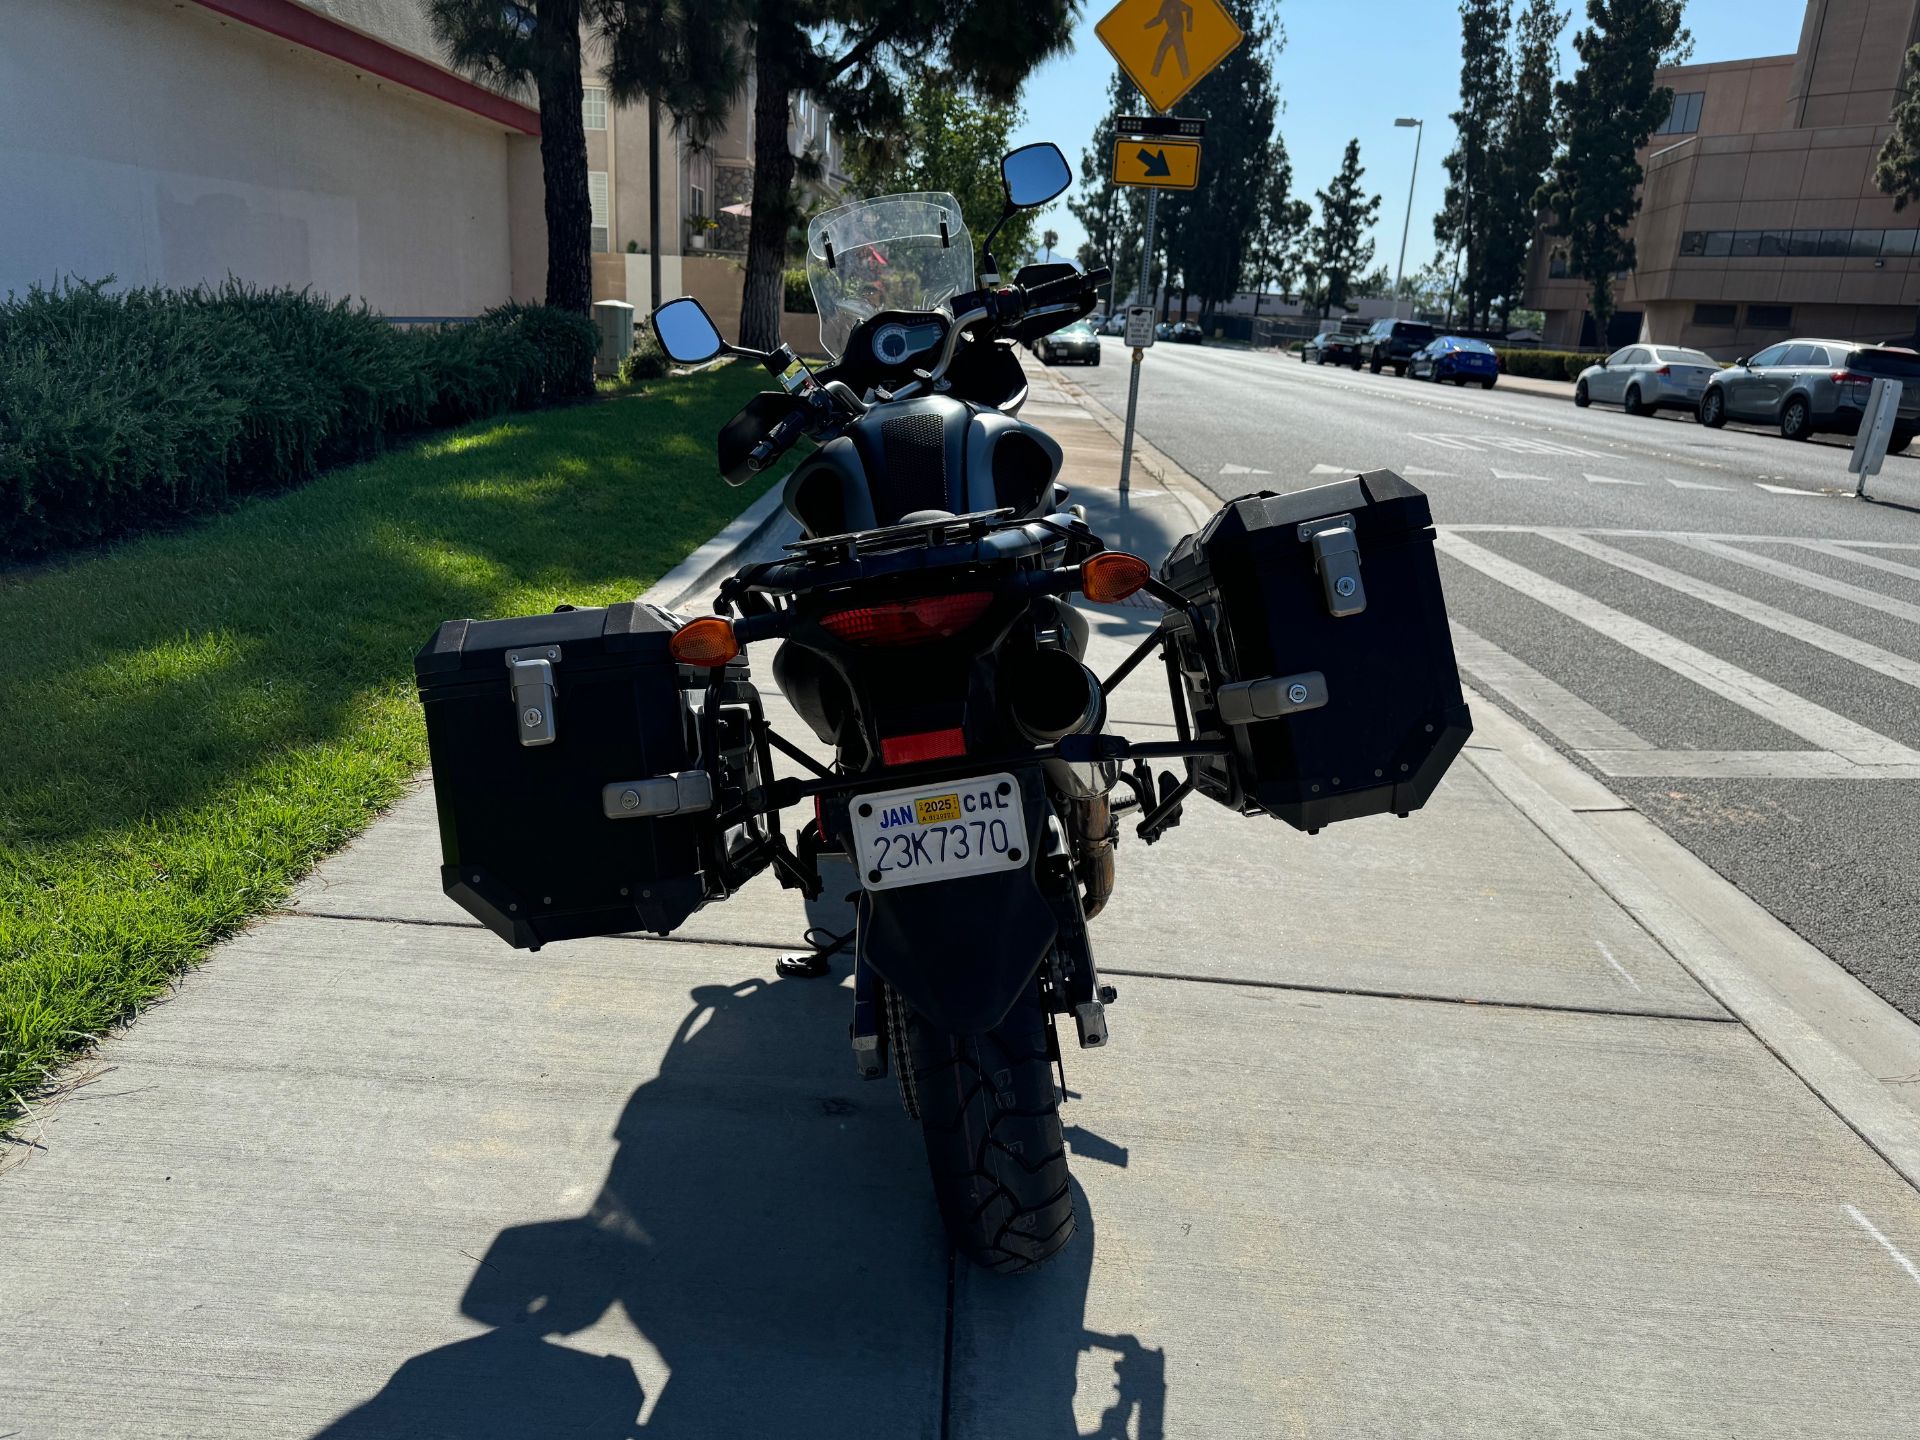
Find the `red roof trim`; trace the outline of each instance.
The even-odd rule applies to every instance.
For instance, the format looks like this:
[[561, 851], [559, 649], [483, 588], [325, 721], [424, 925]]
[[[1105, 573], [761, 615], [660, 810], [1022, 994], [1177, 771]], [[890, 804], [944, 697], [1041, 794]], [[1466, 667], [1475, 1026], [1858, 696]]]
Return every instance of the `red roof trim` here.
[[211, 10], [522, 133], [538, 136], [541, 129], [537, 110], [481, 87], [414, 55], [287, 0], [195, 0]]

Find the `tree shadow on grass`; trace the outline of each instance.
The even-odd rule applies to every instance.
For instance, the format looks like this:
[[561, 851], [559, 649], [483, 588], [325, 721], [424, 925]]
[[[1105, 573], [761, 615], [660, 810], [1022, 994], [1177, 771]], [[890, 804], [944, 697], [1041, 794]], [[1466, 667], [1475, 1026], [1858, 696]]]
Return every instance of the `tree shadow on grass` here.
[[[316, 1440], [519, 1440], [534, 1434], [612, 1440], [634, 1437], [929, 1437], [939, 1432], [947, 1347], [948, 1264], [915, 1127], [901, 1113], [893, 1085], [857, 1082], [841, 1044], [850, 992], [825, 980], [755, 980], [700, 987], [654, 1078], [634, 1091], [615, 1132], [620, 1145], [602, 1189], [586, 1215], [508, 1227], [494, 1239], [459, 1304], [486, 1332], [406, 1359], [379, 1393], [319, 1431]], [[1082, 1350], [1113, 1351], [1123, 1382], [1096, 1435], [1117, 1439], [1136, 1415], [1138, 1440], [1159, 1440], [1158, 1355], [1125, 1336], [1092, 1335], [1081, 1327], [1093, 1253], [1091, 1216], [1076, 1185], [1081, 1233], [1065, 1256], [1035, 1277], [987, 1277], [1032, 1311], [1011, 1383], [1027, 1398], [1025, 1436], [1054, 1440], [1078, 1436], [1072, 1404]]]
[[[365, 729], [369, 709], [411, 689], [411, 657], [440, 621], [630, 598], [733, 515], [742, 499], [713, 475], [710, 436], [756, 382], [738, 377], [698, 377], [662, 391], [481, 424], [257, 502], [189, 531], [148, 538], [69, 567], [0, 585], [0, 628], [10, 639], [0, 670], [0, 721], [12, 752], [0, 780], [0, 844], [67, 844], [199, 807], [300, 749], [343, 743]], [[417, 724], [409, 750], [391, 759], [406, 768], [420, 759]]]

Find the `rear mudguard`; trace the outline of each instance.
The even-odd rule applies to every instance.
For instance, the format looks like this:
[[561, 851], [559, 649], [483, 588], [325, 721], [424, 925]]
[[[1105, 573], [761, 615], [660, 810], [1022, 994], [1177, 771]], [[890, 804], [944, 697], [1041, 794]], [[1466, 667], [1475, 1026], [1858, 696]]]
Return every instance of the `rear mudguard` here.
[[[1038, 879], [1050, 809], [1042, 772], [1034, 769], [1014, 772], [1021, 786], [1029, 863], [1018, 869], [896, 889], [860, 892], [858, 903], [858, 956], [933, 1026], [954, 1034], [982, 1034], [997, 1025], [1029, 985], [1057, 938], [1057, 920]], [[847, 833], [843, 801], [840, 817], [841, 834]]]

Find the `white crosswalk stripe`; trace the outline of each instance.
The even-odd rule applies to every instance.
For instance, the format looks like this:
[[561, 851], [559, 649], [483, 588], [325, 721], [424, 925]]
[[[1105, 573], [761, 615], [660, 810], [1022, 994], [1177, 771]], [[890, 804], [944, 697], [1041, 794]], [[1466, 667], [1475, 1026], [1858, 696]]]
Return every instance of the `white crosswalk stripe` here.
[[[1442, 529], [1436, 542], [1440, 551], [1463, 564], [1816, 747], [1805, 751], [1676, 751], [1660, 749], [1589, 702], [1464, 626], [1456, 626], [1456, 651], [1463, 670], [1483, 689], [1536, 722], [1605, 775], [1793, 779], [1920, 779], [1920, 751], [1473, 541], [1463, 527]], [[1592, 533], [1560, 528], [1513, 527], [1740, 617], [1745, 622], [1811, 645], [1840, 662], [1920, 688], [1920, 662], [1594, 538]], [[1920, 624], [1920, 608], [1780, 562], [1771, 562], [1791, 575], [1762, 564], [1753, 567], [1798, 584], [1819, 579], [1805, 588]], [[1719, 537], [1659, 534], [1660, 539], [1723, 558], [1771, 560]]]

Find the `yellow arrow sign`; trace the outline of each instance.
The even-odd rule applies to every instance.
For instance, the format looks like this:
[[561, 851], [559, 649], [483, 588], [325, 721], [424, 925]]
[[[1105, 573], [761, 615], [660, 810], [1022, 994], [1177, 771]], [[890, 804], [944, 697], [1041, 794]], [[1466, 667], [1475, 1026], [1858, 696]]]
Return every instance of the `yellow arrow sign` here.
[[1095, 32], [1156, 110], [1168, 111], [1245, 38], [1243, 31], [1218, 0], [1122, 0], [1097, 23]]
[[1116, 184], [1141, 187], [1189, 190], [1196, 188], [1202, 146], [1196, 142], [1157, 140], [1132, 140], [1123, 138], [1116, 141], [1110, 176]]

